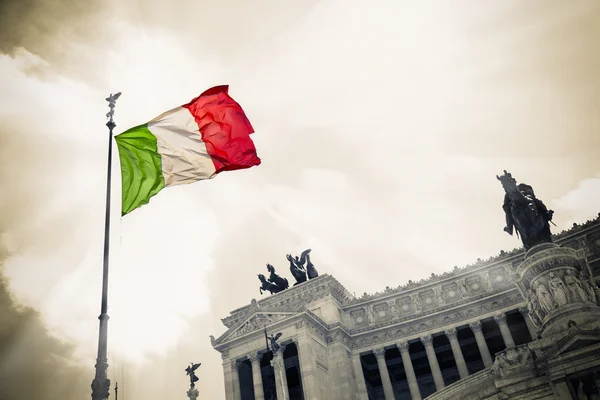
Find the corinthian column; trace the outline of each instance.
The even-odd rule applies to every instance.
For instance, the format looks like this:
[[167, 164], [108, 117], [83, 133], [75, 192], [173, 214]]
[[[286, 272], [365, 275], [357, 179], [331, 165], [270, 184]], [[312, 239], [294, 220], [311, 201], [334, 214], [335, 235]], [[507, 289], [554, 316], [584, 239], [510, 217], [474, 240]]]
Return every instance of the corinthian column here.
[[457, 338], [457, 332], [455, 328], [451, 328], [451, 329], [444, 331], [449, 340], [451, 346], [452, 352], [456, 362], [460, 377], [462, 379], [466, 378], [469, 374], [468, 370], [459, 342]]
[[493, 363], [487, 344], [483, 335], [482, 330], [481, 321], [476, 321], [478, 322], [470, 323], [469, 325], [474, 334], [477, 343], [484, 365], [486, 368], [490, 367]]
[[362, 367], [361, 357], [360, 354], [355, 354], [352, 358], [354, 376], [356, 384], [357, 396], [356, 396], [358, 400], [368, 400], [368, 395], [364, 378], [364, 373]]
[[385, 358], [385, 348], [374, 349], [373, 352], [375, 355], [378, 365], [383, 387], [384, 391], [385, 400], [395, 400], [393, 389], [390, 378]]
[[240, 361], [234, 360], [231, 364], [232, 374], [233, 392], [233, 396], [234, 400], [241, 400], [241, 392], [239, 378], [239, 373]]
[[507, 348], [512, 348], [516, 346], [513, 339], [509, 328], [508, 328], [506, 315], [503, 314], [501, 315], [494, 316], [494, 319], [498, 325], [500, 329], [502, 337]]
[[274, 355], [273, 359], [271, 360], [271, 364], [274, 370], [274, 375], [276, 386], [276, 392], [278, 400], [289, 400], [289, 394], [286, 373], [285, 364], [283, 354], [286, 346], [282, 346]]
[[421, 338], [421, 341], [424, 345], [426, 352], [428, 360], [432, 373], [437, 392], [445, 387], [445, 386], [442, 374], [439, 365], [435, 352], [431, 336], [426, 336]]
[[262, 358], [262, 354], [258, 352], [253, 354], [248, 357], [251, 362], [252, 367], [253, 381], [255, 400], [264, 400], [264, 393], [262, 379], [261, 367], [260, 363]]
[[409, 388], [411, 394], [412, 400], [421, 400], [421, 396], [417, 380], [412, 363], [409, 352], [409, 346], [408, 342], [402, 342], [396, 345], [399, 349], [401, 354]]

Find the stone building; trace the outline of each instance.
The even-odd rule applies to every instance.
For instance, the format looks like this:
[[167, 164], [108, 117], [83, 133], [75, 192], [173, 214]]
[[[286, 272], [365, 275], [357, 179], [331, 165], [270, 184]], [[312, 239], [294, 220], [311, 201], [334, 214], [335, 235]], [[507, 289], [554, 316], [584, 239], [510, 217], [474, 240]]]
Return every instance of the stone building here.
[[[600, 217], [554, 236], [554, 242], [535, 246], [526, 253], [520, 248], [485, 260], [416, 282], [356, 298], [331, 276], [323, 275], [233, 311], [222, 321], [228, 330], [217, 339], [211, 338], [213, 347], [222, 354], [226, 400], [275, 399], [283, 400], [308, 399], [478, 399], [600, 399], [600, 297], [596, 279], [600, 276]], [[265, 347], [265, 327], [269, 334], [280, 332], [282, 348], [274, 354]]]

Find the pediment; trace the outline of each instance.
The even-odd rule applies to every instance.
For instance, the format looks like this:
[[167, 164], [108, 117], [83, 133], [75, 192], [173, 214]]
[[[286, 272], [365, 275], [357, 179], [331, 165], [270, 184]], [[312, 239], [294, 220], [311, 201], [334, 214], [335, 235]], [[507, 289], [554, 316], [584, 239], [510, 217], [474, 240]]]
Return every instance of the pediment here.
[[298, 312], [280, 311], [271, 311], [261, 310], [255, 312], [245, 319], [240, 321], [229, 329], [220, 337], [216, 341], [215, 345], [240, 337], [251, 334], [257, 331], [262, 331], [266, 327], [273, 324], [298, 315]]

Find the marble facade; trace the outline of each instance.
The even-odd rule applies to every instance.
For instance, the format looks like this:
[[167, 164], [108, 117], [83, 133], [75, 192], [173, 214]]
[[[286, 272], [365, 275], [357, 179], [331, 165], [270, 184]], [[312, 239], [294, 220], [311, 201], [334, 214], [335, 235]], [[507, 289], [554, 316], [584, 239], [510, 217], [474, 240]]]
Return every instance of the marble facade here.
[[[211, 338], [213, 347], [222, 355], [227, 400], [361, 399], [498, 399], [519, 398], [600, 399], [600, 295], [596, 281], [600, 275], [600, 217], [554, 236], [555, 244], [535, 246], [527, 254], [520, 248], [437, 276], [356, 298], [332, 276], [325, 274], [235, 310], [222, 320], [228, 330], [218, 338]], [[264, 327], [271, 333], [282, 332], [282, 348], [275, 354], [266, 351]]]

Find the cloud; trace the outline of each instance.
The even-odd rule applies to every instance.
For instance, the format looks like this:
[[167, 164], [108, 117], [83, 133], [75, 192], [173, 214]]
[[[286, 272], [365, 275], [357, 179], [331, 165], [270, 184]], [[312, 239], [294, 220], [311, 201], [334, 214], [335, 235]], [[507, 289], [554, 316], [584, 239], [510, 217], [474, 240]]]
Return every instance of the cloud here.
[[[0, 16], [20, 15], [0, 25], [6, 32], [0, 58], [0, 90], [7, 100], [0, 111], [0, 178], [8, 196], [0, 196], [0, 245], [11, 252], [5, 268], [16, 301], [39, 309], [41, 322], [56, 336], [73, 341], [75, 357], [94, 365], [102, 258], [106, 157], [105, 96], [112, 91], [123, 91], [116, 110], [117, 132], [136, 125], [188, 100], [213, 84], [230, 83], [232, 96], [242, 104], [257, 131], [253, 137], [264, 163], [259, 168], [222, 174], [215, 180], [164, 190], [146, 206], [122, 219], [112, 219], [109, 313], [110, 374], [125, 378], [128, 396], [174, 398], [188, 387], [182, 368], [190, 361], [201, 361], [201, 397], [222, 398], [221, 360], [207, 339], [224, 331], [219, 318], [259, 296], [257, 275], [270, 262], [291, 281], [285, 255], [313, 247], [313, 260], [320, 273], [330, 273], [357, 294], [377, 291], [519, 246], [518, 240], [503, 233], [502, 190], [494, 176], [507, 168], [519, 181], [532, 184], [540, 198], [555, 207], [559, 229], [594, 216], [595, 184], [582, 183], [599, 172], [597, 127], [598, 57], [593, 51], [598, 6], [591, 3], [567, 8], [560, 2], [526, 7], [518, 2], [448, 8], [443, 4], [378, 1], [371, 3], [328, 0], [291, 5], [273, 0], [243, 5], [228, 0], [211, 4], [184, 0], [173, 2], [146, 2], [143, 7], [131, 2], [94, 3], [83, 8], [68, 2], [22, 2]], [[119, 173], [113, 181], [113, 208], [119, 209]], [[90, 375], [79, 396], [89, 396]]]
[[81, 398], [81, 394], [88, 390], [93, 375], [89, 368], [83, 368], [74, 353], [74, 346], [58, 339], [50, 334], [38, 312], [30, 308], [21, 306], [15, 301], [8, 287], [9, 282], [4, 275], [0, 264], [0, 329], [0, 397], [4, 400], [16, 400], [26, 398], [42, 398], [50, 400], [73, 400]]
[[561, 212], [565, 214], [566, 225], [568, 226], [574, 223], [580, 223], [592, 218], [600, 212], [598, 205], [600, 204], [600, 175], [597, 177], [581, 180], [577, 185], [577, 187], [558, 198], [552, 200], [551, 205], [557, 212]]

